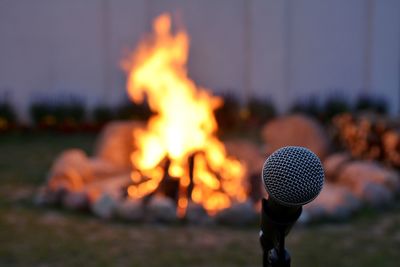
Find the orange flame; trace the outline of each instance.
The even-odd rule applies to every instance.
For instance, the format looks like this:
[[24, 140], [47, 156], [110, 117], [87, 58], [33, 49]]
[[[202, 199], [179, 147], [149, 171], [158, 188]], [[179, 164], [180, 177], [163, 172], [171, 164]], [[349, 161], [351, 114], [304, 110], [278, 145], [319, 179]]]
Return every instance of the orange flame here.
[[216, 137], [217, 124], [213, 113], [216, 108], [222, 104], [222, 100], [214, 96], [203, 88], [199, 88], [188, 76], [186, 66], [189, 48], [189, 38], [185, 31], [179, 30], [175, 34], [171, 34], [171, 17], [167, 14], [161, 14], [153, 24], [154, 34], [141, 42], [131, 58], [122, 63], [128, 73], [127, 90], [133, 101], [137, 103], [144, 101], [145, 95], [152, 111], [156, 113], [149, 121], [146, 130], [135, 130], [133, 134], [137, 149], [131, 155], [132, 164], [137, 171], [133, 171], [131, 175], [133, 184], [128, 188], [128, 195], [133, 198], [140, 198], [155, 191], [164, 176], [164, 170], [159, 166], [166, 157], [171, 161], [167, 173], [172, 177], [178, 177], [180, 186], [178, 204], [178, 215], [183, 216], [189, 201], [187, 191], [190, 182], [189, 166], [188, 162], [191, 155], [195, 154], [193, 176], [193, 189], [190, 196], [193, 201], [202, 205], [211, 214], [230, 206], [233, 201], [241, 202], [245, 200], [247, 196], [243, 180], [245, 168], [239, 161], [227, 157], [224, 145]]

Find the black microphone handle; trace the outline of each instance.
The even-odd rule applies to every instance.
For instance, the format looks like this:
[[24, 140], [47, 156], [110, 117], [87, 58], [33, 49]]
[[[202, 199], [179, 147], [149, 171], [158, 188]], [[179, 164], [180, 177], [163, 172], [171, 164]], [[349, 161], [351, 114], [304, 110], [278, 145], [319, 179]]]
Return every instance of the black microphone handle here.
[[302, 206], [292, 206], [294, 207], [283, 206], [270, 198], [267, 200], [262, 198], [261, 229], [264, 235], [263, 247], [268, 250], [278, 246], [280, 234], [285, 236], [288, 234], [292, 227], [300, 216], [302, 211]]

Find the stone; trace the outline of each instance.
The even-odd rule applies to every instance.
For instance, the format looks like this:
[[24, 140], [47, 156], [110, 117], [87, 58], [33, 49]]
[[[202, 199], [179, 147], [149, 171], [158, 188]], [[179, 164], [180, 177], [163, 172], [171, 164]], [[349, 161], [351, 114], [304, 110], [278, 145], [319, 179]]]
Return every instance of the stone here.
[[79, 210], [77, 211], [87, 210], [89, 207], [89, 202], [88, 195], [84, 192], [67, 192], [63, 198], [62, 201], [63, 206], [68, 209], [73, 210]]
[[103, 181], [104, 179], [113, 177], [128, 173], [131, 171], [114, 165], [110, 162], [97, 158], [88, 158], [82, 150], [76, 149], [71, 149], [63, 152], [55, 161], [48, 175], [48, 187], [53, 191], [59, 188], [65, 188], [69, 191], [81, 191], [89, 184], [94, 182]]
[[303, 206], [303, 212], [301, 220], [303, 222], [309, 222], [326, 218], [337, 220], [343, 220], [347, 219], [357, 210], [361, 207], [361, 201], [347, 188], [345, 186], [337, 185], [330, 183], [325, 183], [323, 188], [319, 195], [311, 202]]
[[393, 201], [394, 197], [394, 194], [386, 187], [380, 184], [378, 184], [370, 182], [366, 182], [356, 185], [358, 186], [354, 189], [356, 194], [360, 196], [366, 203], [367, 204], [373, 207], [377, 208], [381, 207], [386, 206]]
[[116, 199], [119, 199], [124, 197], [127, 191], [127, 187], [131, 181], [130, 178], [130, 173], [126, 173], [120, 175], [109, 177], [108, 178], [94, 181], [84, 187], [84, 191], [88, 192], [90, 202], [96, 201], [102, 194], [106, 194]]
[[262, 198], [262, 192], [263, 188], [260, 176], [263, 165], [266, 159], [266, 155], [263, 155], [261, 146], [249, 141], [233, 139], [225, 142], [225, 146], [227, 151], [227, 154], [236, 158], [240, 161], [245, 164], [246, 170], [246, 182], [249, 187], [249, 197], [255, 202]]
[[189, 202], [186, 212], [186, 218], [189, 223], [194, 224], [201, 225], [206, 224], [208, 223], [210, 218], [207, 213], [203, 206], [199, 204], [193, 202]]
[[142, 221], [144, 218], [144, 211], [143, 206], [141, 201], [137, 200], [129, 199], [127, 199], [124, 201], [119, 202], [116, 208], [116, 215], [122, 219], [129, 221], [136, 222]]
[[243, 140], [239, 140], [235, 139], [236, 140], [229, 140], [224, 143], [227, 151], [227, 154], [236, 158], [242, 162], [246, 163], [247, 172], [249, 175], [254, 174], [260, 174], [262, 169], [263, 164], [266, 159], [260, 146], [252, 142]]
[[176, 206], [173, 200], [164, 196], [158, 195], [156, 195], [152, 197], [147, 205], [146, 214], [146, 219], [151, 222], [158, 222], [169, 223], [176, 222], [177, 220], [176, 210]]
[[47, 190], [48, 190], [46, 186], [43, 186], [39, 187], [33, 199], [34, 204], [37, 206], [43, 206], [47, 205]]
[[47, 182], [50, 189], [55, 190], [62, 187], [72, 191], [81, 190], [85, 184], [90, 182], [94, 179], [93, 170], [89, 160], [84, 151], [77, 149], [71, 149], [64, 151], [61, 155], [57, 157], [49, 173]]
[[94, 214], [100, 218], [103, 219], [109, 220], [113, 218], [115, 214], [117, 203], [116, 199], [107, 194], [104, 194], [96, 200], [91, 206], [91, 209]]
[[113, 164], [113, 163], [97, 158], [90, 158], [89, 160], [89, 164], [92, 169], [93, 174], [95, 178], [95, 180], [100, 180], [102, 179], [116, 176], [130, 172], [131, 168], [122, 168]]
[[134, 146], [133, 133], [134, 129], [144, 128], [144, 123], [140, 122], [132, 121], [113, 121], [106, 125], [101, 133], [99, 138], [96, 143], [95, 154], [95, 158], [109, 162], [113, 165], [121, 169], [131, 169], [131, 164], [130, 160], [132, 151], [134, 151]]
[[265, 125], [262, 131], [262, 137], [266, 145], [267, 154], [271, 154], [278, 149], [285, 146], [300, 146], [308, 148], [315, 153], [318, 157], [322, 159], [328, 154], [330, 146], [329, 138], [323, 127], [315, 120], [304, 115], [295, 114], [277, 118], [271, 121]]
[[216, 215], [215, 219], [217, 223], [235, 226], [243, 226], [250, 225], [254, 223], [258, 220], [258, 217], [254, 207], [253, 202], [247, 201], [243, 203], [235, 203], [230, 207], [221, 211]]
[[334, 181], [337, 177], [340, 170], [343, 166], [351, 160], [351, 156], [347, 153], [343, 152], [339, 153], [335, 153], [328, 156], [326, 158], [323, 162], [324, 171], [325, 173], [325, 177], [327, 180]]
[[354, 192], [361, 193], [365, 191], [361, 189], [366, 187], [363, 183], [371, 183], [380, 185], [386, 188], [391, 192], [395, 193], [399, 192], [400, 186], [400, 179], [399, 174], [395, 171], [391, 169], [385, 167], [381, 164], [376, 162], [362, 161], [355, 161], [347, 164], [343, 167], [339, 174], [337, 178], [338, 183], [346, 185], [353, 189]]
[[52, 190], [46, 186], [41, 186], [35, 195], [34, 200], [33, 200], [35, 205], [40, 206], [55, 205], [59, 204], [64, 196], [67, 192], [66, 188], [61, 187], [55, 188], [57, 189]]

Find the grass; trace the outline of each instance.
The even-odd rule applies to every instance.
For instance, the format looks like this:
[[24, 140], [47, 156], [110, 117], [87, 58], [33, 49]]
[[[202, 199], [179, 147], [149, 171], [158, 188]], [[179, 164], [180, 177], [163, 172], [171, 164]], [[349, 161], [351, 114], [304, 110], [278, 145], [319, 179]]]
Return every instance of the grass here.
[[[28, 135], [8, 134], [0, 136], [0, 266], [185, 266], [261, 266], [261, 253], [258, 241], [258, 228], [254, 227], [239, 229], [219, 226], [211, 227], [200, 227], [181, 225], [169, 226], [134, 224], [101, 221], [89, 215], [64, 211], [54, 208], [37, 208], [31, 202], [35, 189], [44, 181], [46, 172], [55, 156], [68, 147], [78, 147], [90, 152], [96, 138], [92, 135], [70, 135], [38, 134]], [[400, 204], [395, 204], [389, 209], [381, 212], [365, 210], [349, 222], [343, 223], [324, 223], [305, 228], [296, 227], [288, 237], [288, 247], [292, 256], [292, 266], [355, 267], [378, 266], [382, 267], [397, 266], [400, 259]]]
[[90, 134], [78, 135], [62, 135], [54, 133], [39, 134], [35, 133], [30, 134], [24, 133], [13, 133], [15, 134], [0, 135], [0, 147], [1, 151], [0, 160], [0, 184], [16, 184], [37, 185], [43, 182], [47, 171], [55, 157], [65, 149], [72, 148], [81, 148], [88, 152], [92, 150], [96, 136]]

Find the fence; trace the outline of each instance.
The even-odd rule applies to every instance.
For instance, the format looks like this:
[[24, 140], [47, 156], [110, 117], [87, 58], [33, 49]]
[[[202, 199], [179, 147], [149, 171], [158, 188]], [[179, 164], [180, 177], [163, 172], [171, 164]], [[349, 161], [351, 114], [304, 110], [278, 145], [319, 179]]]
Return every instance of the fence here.
[[309, 0], [136, 0], [34, 0], [2, 0], [0, 4], [0, 93], [9, 92], [12, 100], [18, 106], [21, 117], [26, 118], [28, 103], [39, 95], [69, 93], [82, 96], [90, 106], [97, 103], [114, 104], [122, 99], [125, 88], [125, 77], [119, 66], [119, 62], [126, 52], [133, 48], [144, 33], [149, 31], [152, 19], [163, 11], [173, 12], [185, 26], [191, 38], [191, 49], [188, 67], [190, 76], [199, 84], [216, 92], [227, 91], [238, 94], [244, 101], [253, 95], [272, 98], [281, 111], [287, 108], [294, 100], [312, 95], [324, 97], [338, 90], [350, 98], [357, 96], [360, 92], [383, 95], [389, 100], [393, 112], [398, 111], [400, 95], [400, 0], [339, 0], [331, 1]]

